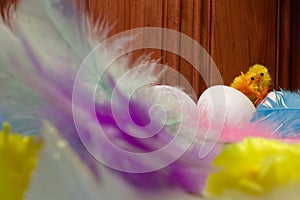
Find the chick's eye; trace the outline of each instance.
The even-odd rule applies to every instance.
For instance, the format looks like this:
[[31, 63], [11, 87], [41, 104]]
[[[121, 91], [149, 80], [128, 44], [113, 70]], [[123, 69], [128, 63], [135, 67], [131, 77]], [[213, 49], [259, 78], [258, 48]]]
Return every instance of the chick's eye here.
[[260, 76], [264, 76], [264, 73], [260, 73]]
[[251, 80], [254, 80], [254, 77], [251, 77]]

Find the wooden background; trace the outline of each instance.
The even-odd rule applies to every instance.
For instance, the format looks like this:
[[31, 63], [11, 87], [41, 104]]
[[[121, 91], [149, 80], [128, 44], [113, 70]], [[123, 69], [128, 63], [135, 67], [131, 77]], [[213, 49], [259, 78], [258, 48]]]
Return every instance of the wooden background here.
[[[219, 69], [223, 78], [225, 84], [230, 84], [234, 77], [238, 75], [241, 71], [247, 71], [249, 66], [258, 63], [267, 66], [273, 78], [276, 87], [280, 87], [293, 90], [300, 88], [300, 60], [299, 56], [300, 50], [300, 3], [296, 0], [86, 0], [87, 9], [92, 13], [95, 19], [106, 19], [110, 24], [114, 24], [110, 36], [121, 32], [125, 30], [141, 27], [163, 27], [178, 31], [187, 35], [197, 41], [209, 52]], [[183, 59], [178, 56], [167, 52], [155, 50], [145, 50], [134, 53], [134, 58], [143, 53], [153, 52], [153, 58], [162, 58], [162, 63], [172, 67], [180, 72], [190, 83], [198, 95], [207, 87], [202, 78], [192, 66]], [[208, 69], [202, 76], [209, 78], [215, 73], [212, 69]], [[170, 75], [172, 77], [167, 76], [167, 82], [181, 81], [177, 78]]]

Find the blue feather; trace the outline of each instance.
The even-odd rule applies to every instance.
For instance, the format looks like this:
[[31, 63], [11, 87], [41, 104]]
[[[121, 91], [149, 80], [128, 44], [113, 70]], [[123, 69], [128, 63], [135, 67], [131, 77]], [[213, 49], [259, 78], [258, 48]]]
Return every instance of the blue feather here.
[[293, 92], [281, 90], [282, 92], [274, 91], [275, 95], [275, 99], [273, 100], [268, 96], [265, 103], [259, 105], [256, 112], [253, 117], [251, 121], [253, 122], [260, 121], [265, 123], [271, 125], [274, 130], [274, 133], [283, 138], [290, 137], [300, 137], [300, 95], [299, 91]]

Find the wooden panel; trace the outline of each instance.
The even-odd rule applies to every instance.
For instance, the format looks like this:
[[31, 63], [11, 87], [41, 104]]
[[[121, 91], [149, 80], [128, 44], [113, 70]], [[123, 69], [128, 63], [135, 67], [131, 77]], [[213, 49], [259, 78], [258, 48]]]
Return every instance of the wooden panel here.
[[[163, 27], [177, 31], [180, 31], [180, 21], [181, 7], [180, 0], [164, 0], [163, 3]], [[164, 51], [162, 53], [162, 63], [176, 70], [176, 72], [179, 68], [179, 56], [175, 54]], [[176, 73], [170, 71], [166, 73], [165, 73], [163, 77], [162, 82], [164, 84], [175, 86], [180, 84], [179, 80], [180, 76]], [[166, 43], [166, 39], [168, 36], [165, 31], [164, 33], [163, 31], [163, 44], [162, 42], [163, 47], [167, 45], [173, 49], [178, 51], [179, 53], [180, 43], [180, 39], [179, 37], [175, 39], [170, 43], [171, 42]]]
[[[181, 17], [180, 32], [181, 32], [188, 35], [188, 36], [193, 37], [194, 35], [194, 23], [195, 19], [193, 15], [194, 9], [194, 1], [192, 0], [182, 0], [181, 5]], [[182, 75], [187, 79], [185, 80], [192, 80], [193, 73], [192, 69], [193, 69], [192, 65], [182, 58], [180, 58], [179, 63], [179, 70]], [[183, 52], [189, 55], [193, 54], [192, 44], [183, 44], [184, 41], [181, 41], [180, 46], [180, 52]], [[180, 83], [182, 86], [185, 82], [184, 78], [180, 79]], [[188, 90], [185, 92], [189, 93], [192, 93], [192, 90]]]
[[[208, 45], [209, 31], [210, 27], [209, 20], [210, 19], [209, 14], [208, 0], [199, 1], [197, 0], [182, 0], [181, 5], [181, 33], [185, 34], [194, 40], [199, 43], [208, 50]], [[194, 91], [197, 97], [208, 87], [202, 78], [208, 79], [209, 73], [209, 68], [204, 68], [204, 66], [205, 62], [198, 58], [195, 51], [196, 47], [191, 44], [181, 44], [180, 52], [184, 51], [192, 55], [194, 62], [201, 60], [201, 66], [203, 69], [200, 74], [198, 70], [195, 69], [195, 66], [193, 66], [185, 60], [181, 58], [180, 61], [179, 71], [191, 84], [193, 91], [191, 90], [185, 91], [190, 94]], [[179, 81], [183, 82], [182, 80]]]
[[[145, 19], [144, 17], [148, 14], [148, 15], [152, 13], [148, 13], [147, 14], [145, 9], [146, 3], [146, 1], [142, 1], [132, 0], [134, 1], [129, 1], [130, 5], [130, 29], [139, 28], [139, 27], [143, 27], [145, 23]], [[142, 32], [139, 36], [140, 39], [135, 40], [131, 43], [135, 46], [142, 46], [143, 44], [143, 40], [142, 42], [143, 36]], [[132, 54], [132, 57], [133, 61], [137, 60], [139, 56], [145, 53], [145, 51], [143, 50], [138, 50], [138, 51]]]
[[106, 22], [112, 27], [110, 32], [110, 36], [118, 33], [123, 31], [127, 28], [128, 29], [130, 29], [130, 25], [129, 21], [124, 20], [127, 19], [131, 19], [127, 16], [130, 16], [130, 10], [126, 9], [125, 10], [127, 3], [130, 1], [124, 0], [125, 1], [104, 0], [88, 0], [88, 6], [90, 14], [91, 14], [95, 21], [104, 21]]
[[[230, 84], [235, 76], [239, 75], [241, 71], [247, 71], [248, 67], [256, 63], [259, 63], [267, 66], [274, 80], [275, 79], [276, 55], [276, 0], [250, 0], [238, 0], [224, 1], [212, 0], [212, 42], [211, 53], [223, 77], [225, 84]], [[211, 74], [215, 73], [212, 69]]]
[[[211, 5], [211, 0], [203, 0], [199, 1], [195, 0], [195, 6], [199, 8], [195, 10], [194, 11], [194, 18], [196, 18], [200, 16], [200, 19], [195, 22], [194, 34], [193, 38], [199, 42], [206, 51], [210, 54], [211, 52], [211, 16], [212, 12]], [[203, 87], [204, 82], [202, 78], [209, 79], [210, 73], [210, 72], [209, 68], [206, 68], [206, 71], [202, 73], [201, 78], [196, 76], [194, 71], [193, 87], [199, 87], [199, 90], [195, 89], [195, 92], [196, 90], [198, 97], [207, 87], [206, 83]], [[204, 60], [204, 61], [203, 65], [207, 65], [208, 60]]]
[[[111, 32], [111, 35], [134, 28], [148, 26], [163, 27], [182, 32], [199, 42], [211, 54], [219, 69], [223, 77], [225, 84], [230, 84], [234, 77], [240, 74], [240, 71], [246, 71], [250, 65], [257, 63], [265, 65], [269, 68], [272, 77], [276, 87], [280, 86], [284, 88], [299, 88], [299, 44], [299, 2], [296, 0], [233, 0], [227, 1], [209, 0], [102, 0], [89, 0], [89, 9], [95, 13], [95, 18], [106, 18], [110, 24], [116, 23]], [[169, 66], [179, 71], [192, 85], [198, 96], [206, 87], [206, 85], [196, 70], [188, 63], [183, 59], [173, 54], [166, 52], [152, 49], [138, 51], [133, 54], [134, 59], [145, 53], [154, 52], [152, 57], [156, 59], [162, 57], [161, 63]], [[162, 82], [173, 86], [183, 82], [175, 73], [167, 73]], [[191, 51], [191, 49], [185, 49], [180, 44], [180, 39], [171, 44], [167, 44], [184, 51]], [[208, 67], [201, 76], [210, 77], [216, 72]], [[210, 84], [215, 82], [211, 79]]]
[[11, 8], [16, 9], [17, 3], [18, 5], [18, 0], [9, 0], [11, 1], [4, 0], [0, 0], [0, 18], [2, 18], [6, 24], [10, 27], [11, 27], [11, 23], [10, 18], [11, 18], [10, 14], [11, 16], [10, 10]]
[[300, 61], [299, 57], [300, 51], [300, 4], [298, 0], [279, 0], [278, 3], [278, 49], [277, 59], [278, 63], [277, 84], [280, 88], [294, 90], [300, 88]]
[[[210, 0], [205, 0], [201, 1], [197, 0], [147, 0], [149, 1], [141, 0], [89, 0], [89, 9], [91, 13], [93, 13], [95, 20], [102, 19], [106, 19], [111, 24], [116, 23], [110, 34], [111, 35], [127, 30], [145, 26], [162, 27], [178, 31], [188, 35], [189, 36], [202, 44], [203, 44], [206, 49], [210, 44], [208, 39], [210, 26], [209, 21], [210, 17], [209, 8], [209, 4]], [[154, 52], [151, 57], [155, 59], [162, 58], [160, 62], [178, 71], [188, 80], [195, 90], [198, 96], [207, 87], [197, 71], [191, 65], [177, 55], [163, 51], [150, 49], [152, 50], [141, 50], [133, 53], [133, 58], [134, 60], [141, 55]], [[172, 85], [179, 85], [185, 82], [179, 79], [179, 75], [173, 72], [167, 72], [162, 79], [162, 83]], [[169, 45], [176, 49], [183, 51], [192, 51], [192, 49], [180, 49], [180, 37], [178, 40], [174, 40], [171, 44], [162, 43], [162, 47], [165, 45]], [[203, 75], [208, 77], [209, 73], [208, 69]], [[163, 37], [167, 37], [163, 32]], [[136, 44], [141, 41], [135, 41]]]
[[291, 0], [278, 0], [277, 21], [277, 42], [276, 67], [276, 90], [280, 87], [284, 89], [288, 89], [289, 88], [290, 70], [291, 72], [290, 61], [290, 46], [291, 22], [290, 24], [291, 18]]
[[[200, 43], [213, 57], [223, 77], [225, 84], [229, 84], [240, 71], [246, 71], [249, 66], [256, 63], [260, 63], [266, 65], [269, 69], [276, 85], [286, 89], [298, 89], [300, 85], [300, 38], [300, 13], [300, 3], [296, 0], [232, 0], [228, 1], [210, 0], [100, 0], [75, 0], [79, 2], [83, 2], [95, 20], [103, 19], [107, 21], [112, 27], [110, 35], [114, 35], [123, 31], [146, 26], [163, 27], [175, 30], [186, 34]], [[157, 59], [162, 58], [161, 63], [165, 64], [179, 71], [192, 85], [198, 96], [207, 87], [198, 72], [188, 63], [176, 55], [163, 51], [150, 49], [144, 49], [133, 53], [134, 59], [143, 54], [147, 54], [153, 51], [152, 58]], [[183, 83], [176, 75], [169, 73], [164, 80], [165, 83], [173, 85]], [[0, 11], [3, 18], [5, 14], [5, 8], [10, 4], [15, 4], [16, 0], [9, 1], [0, 1]], [[180, 44], [180, 39], [172, 44], [170, 44], [182, 51], [191, 51], [191, 49], [184, 49]], [[207, 68], [201, 75], [207, 78], [216, 72]], [[211, 79], [211, 84], [215, 81]]]
[[291, 41], [292, 45], [291, 62], [292, 70], [291, 68], [290, 87], [292, 89], [300, 89], [300, 1], [296, 0], [293, 0], [292, 5], [292, 30]]

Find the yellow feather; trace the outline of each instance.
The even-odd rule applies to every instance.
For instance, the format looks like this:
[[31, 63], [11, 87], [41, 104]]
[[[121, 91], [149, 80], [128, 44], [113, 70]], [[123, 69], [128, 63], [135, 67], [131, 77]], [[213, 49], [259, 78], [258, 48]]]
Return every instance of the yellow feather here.
[[0, 199], [11, 200], [22, 200], [25, 192], [28, 188], [31, 174], [34, 169], [36, 165], [39, 150], [41, 146], [41, 141], [36, 140], [33, 136], [22, 136], [16, 133], [10, 133], [10, 123], [3, 123], [2, 132], [0, 129], [0, 192], [1, 196]]
[[[212, 199], [273, 199], [274, 195], [281, 195], [277, 199], [284, 199], [286, 193], [292, 196], [298, 195], [297, 199], [299, 198], [300, 172], [300, 144], [290, 144], [279, 141], [260, 138], [246, 138], [244, 141], [227, 145], [221, 153], [215, 158], [214, 163], [215, 167], [219, 170], [210, 174], [207, 180], [207, 183], [204, 194]], [[233, 198], [239, 193], [240, 198]]]

